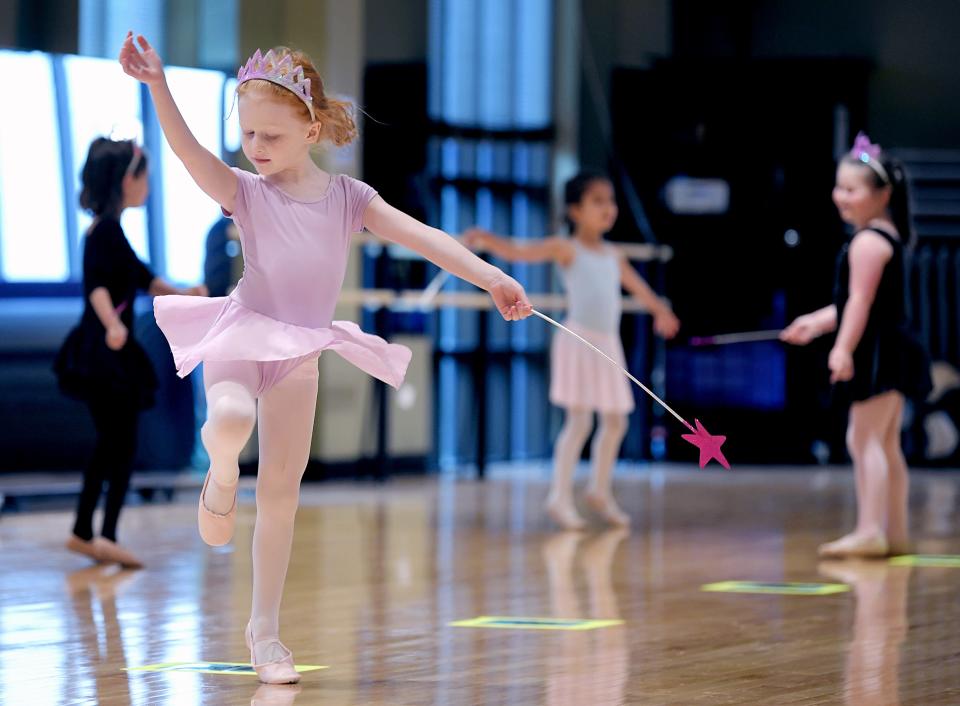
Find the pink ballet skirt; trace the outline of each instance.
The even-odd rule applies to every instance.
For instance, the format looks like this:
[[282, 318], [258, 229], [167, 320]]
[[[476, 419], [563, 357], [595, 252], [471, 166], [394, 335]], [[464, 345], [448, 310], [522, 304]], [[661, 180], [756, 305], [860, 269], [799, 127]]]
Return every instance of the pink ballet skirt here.
[[299, 363], [326, 350], [334, 351], [359, 369], [397, 388], [402, 383], [412, 351], [362, 331], [355, 323], [332, 319], [344, 279], [352, 234], [362, 229], [364, 211], [377, 192], [362, 182], [343, 175], [332, 175], [326, 192], [314, 200], [298, 200], [260, 176], [234, 168], [238, 181], [234, 212], [227, 214], [237, 225], [244, 257], [244, 275], [229, 297], [208, 298], [171, 295], [154, 298], [155, 319], [169, 342], [179, 377], [186, 377], [200, 362], [256, 361], [269, 384], [276, 382]]
[[377, 336], [364, 333], [354, 322], [333, 320], [328, 328], [310, 328], [281, 322], [247, 308], [229, 296], [213, 298], [171, 295], [154, 298], [154, 309], [157, 322], [167, 339], [180, 377], [185, 377], [202, 361], [234, 361], [239, 360], [269, 362], [311, 357], [327, 350], [334, 351], [356, 367], [396, 388], [400, 386], [411, 358], [411, 351], [403, 346], [389, 343]]
[[[635, 407], [632, 391], [626, 377], [606, 360], [570, 335], [557, 330], [553, 336], [551, 347], [551, 370], [550, 401], [559, 407], [607, 413], [629, 414]], [[626, 368], [625, 356], [621, 340], [617, 334], [595, 331], [566, 320], [563, 324], [597, 347]]]

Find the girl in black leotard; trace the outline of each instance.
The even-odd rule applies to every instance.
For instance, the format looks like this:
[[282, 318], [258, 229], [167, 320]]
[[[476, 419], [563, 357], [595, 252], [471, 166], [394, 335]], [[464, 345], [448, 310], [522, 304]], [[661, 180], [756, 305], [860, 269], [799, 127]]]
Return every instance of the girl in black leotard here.
[[907, 501], [908, 497], [907, 469], [900, 443], [901, 420], [905, 396], [920, 397], [930, 390], [929, 370], [922, 349], [909, 332], [905, 309], [904, 250], [911, 232], [906, 181], [901, 164], [887, 157], [861, 133], [850, 153], [839, 164], [833, 198], [843, 220], [854, 227], [854, 235], [843, 248], [838, 259], [834, 304], [796, 319], [780, 336], [789, 343], [804, 345], [817, 336], [839, 329], [828, 363], [837, 391], [851, 403], [847, 440], [855, 471], [858, 514], [857, 526], [851, 534], [820, 547], [821, 557], [868, 557], [904, 553], [908, 543]]
[[[179, 290], [158, 277], [135, 255], [119, 223], [124, 208], [143, 206], [148, 192], [147, 157], [134, 142], [98, 138], [92, 142], [82, 173], [81, 205], [95, 216], [85, 237], [83, 257], [83, 288], [86, 305], [80, 322], [69, 334], [56, 359], [54, 368], [63, 392], [88, 404], [97, 434], [93, 455], [85, 472], [74, 527], [66, 548], [101, 562], [119, 563], [133, 569], [142, 564], [131, 552], [116, 543], [117, 523], [128, 487], [136, 448], [138, 418], [141, 411], [152, 406], [157, 380], [145, 351], [132, 336], [134, 299], [139, 289], [153, 295], [172, 294], [206, 294], [205, 286]], [[91, 520], [106, 482], [108, 488], [100, 537], [95, 538]]]

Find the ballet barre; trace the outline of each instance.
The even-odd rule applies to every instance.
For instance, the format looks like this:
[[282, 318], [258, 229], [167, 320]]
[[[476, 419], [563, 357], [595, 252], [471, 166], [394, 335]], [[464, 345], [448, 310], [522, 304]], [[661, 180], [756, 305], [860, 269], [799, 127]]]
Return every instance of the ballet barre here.
[[[399, 292], [388, 289], [344, 289], [340, 294], [337, 304], [362, 306], [369, 309], [387, 308], [398, 311], [427, 311], [443, 308], [456, 308], [472, 310], [487, 310], [493, 308], [493, 303], [489, 295], [481, 291], [469, 292], [439, 292], [428, 300], [423, 297], [424, 290], [403, 290]], [[534, 308], [546, 311], [562, 311], [566, 309], [566, 297], [561, 294], [530, 294], [529, 299]], [[633, 297], [623, 297], [622, 302], [623, 312], [642, 313], [648, 311], [643, 303]]]
[[[669, 262], [673, 256], [673, 250], [670, 246], [644, 243], [625, 243], [607, 242], [614, 248], [625, 255], [629, 260], [639, 262]], [[384, 246], [395, 245], [390, 241], [383, 239], [367, 231], [354, 234], [352, 242], [359, 246]], [[530, 241], [526, 239], [512, 239], [516, 242], [521, 244]], [[455, 239], [460, 240], [455, 235]]]

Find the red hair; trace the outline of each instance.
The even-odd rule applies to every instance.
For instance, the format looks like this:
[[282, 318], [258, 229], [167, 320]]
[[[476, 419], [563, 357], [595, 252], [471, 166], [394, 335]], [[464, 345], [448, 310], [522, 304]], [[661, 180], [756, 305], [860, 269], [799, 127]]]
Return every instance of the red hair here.
[[[311, 59], [305, 53], [281, 46], [273, 49], [274, 54], [279, 58], [290, 55], [294, 64], [302, 67], [305, 78], [310, 79], [311, 91], [316, 122], [321, 122], [320, 141], [328, 140], [336, 146], [341, 146], [351, 143], [357, 136], [357, 128], [353, 116], [353, 107], [351, 103], [327, 96], [324, 91], [323, 81]], [[260, 79], [254, 79], [241, 84], [237, 90], [240, 95], [253, 91], [264, 93], [295, 108], [306, 121], [311, 121], [309, 108], [296, 94], [282, 86]]]

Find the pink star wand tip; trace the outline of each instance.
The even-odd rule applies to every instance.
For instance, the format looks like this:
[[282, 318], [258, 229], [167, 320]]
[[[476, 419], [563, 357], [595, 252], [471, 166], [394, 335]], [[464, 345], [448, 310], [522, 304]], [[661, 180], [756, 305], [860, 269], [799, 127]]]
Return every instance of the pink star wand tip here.
[[683, 439], [699, 449], [699, 468], [704, 468], [712, 459], [716, 459], [725, 469], [730, 470], [730, 465], [722, 452], [721, 448], [727, 437], [722, 435], [711, 435], [704, 427], [698, 419], [694, 420], [697, 428], [689, 427], [694, 433], [681, 435]]

